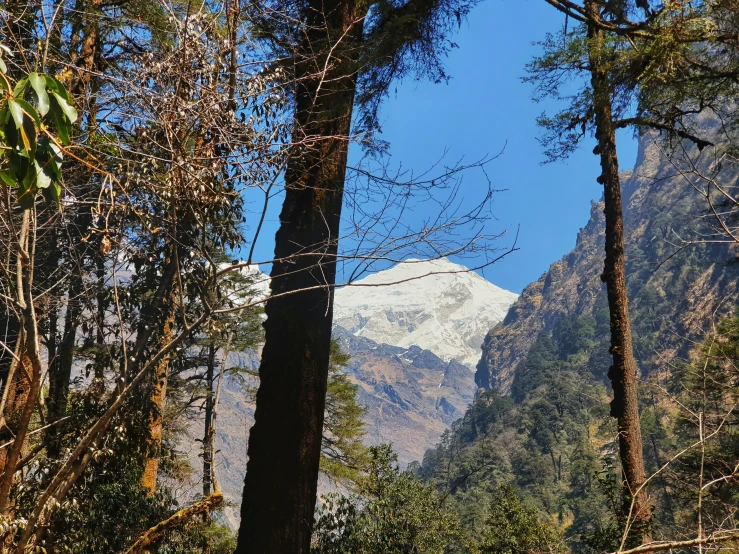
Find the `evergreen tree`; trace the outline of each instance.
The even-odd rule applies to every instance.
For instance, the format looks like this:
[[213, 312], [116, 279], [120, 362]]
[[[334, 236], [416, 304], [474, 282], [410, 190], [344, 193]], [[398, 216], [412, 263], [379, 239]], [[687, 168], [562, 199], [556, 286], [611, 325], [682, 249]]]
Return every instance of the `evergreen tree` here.
[[330, 495], [317, 512], [316, 527], [311, 552], [318, 554], [347, 554], [359, 552], [370, 554], [398, 554], [412, 552], [427, 554], [442, 554], [460, 539], [458, 524], [453, 514], [442, 505], [434, 488], [425, 484], [416, 476], [408, 472], [401, 472], [397, 465], [397, 457], [389, 446], [371, 447], [368, 475], [355, 497]]
[[627, 502], [632, 502], [638, 531], [646, 534], [650, 511], [645, 487], [645, 476], [637, 392], [638, 368], [634, 357], [628, 294], [626, 283], [623, 212], [616, 141], [619, 114], [623, 111], [623, 88], [633, 89], [633, 84], [614, 79], [615, 52], [622, 47], [622, 39], [606, 31], [610, 19], [622, 20], [628, 12], [628, 2], [605, 2], [601, 0], [585, 0], [582, 5], [565, 12], [583, 23], [572, 38], [563, 34], [561, 43], [550, 37], [546, 43], [547, 53], [529, 66], [532, 81], [538, 82], [542, 95], [558, 96], [561, 82], [558, 78], [569, 71], [573, 73], [588, 73], [589, 85], [575, 95], [569, 108], [553, 118], [541, 117], [540, 122], [555, 137], [555, 146], [548, 151], [548, 156], [553, 159], [565, 156], [575, 148], [587, 128], [592, 128], [597, 144], [593, 152], [600, 156], [601, 174], [596, 180], [604, 186], [605, 220], [605, 264], [601, 279], [606, 283], [610, 320], [612, 365], [607, 372], [614, 391], [610, 414], [618, 421], [619, 450], [624, 477], [624, 496]]

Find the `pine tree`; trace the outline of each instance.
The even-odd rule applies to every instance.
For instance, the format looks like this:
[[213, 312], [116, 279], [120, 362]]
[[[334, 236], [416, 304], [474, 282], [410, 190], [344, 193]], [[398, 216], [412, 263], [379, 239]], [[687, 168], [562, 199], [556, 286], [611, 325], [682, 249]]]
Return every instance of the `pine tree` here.
[[629, 2], [619, 1], [585, 0], [582, 5], [561, 9], [584, 24], [570, 35], [564, 34], [558, 39], [549, 36], [545, 42], [546, 54], [529, 65], [530, 80], [538, 84], [540, 99], [548, 95], [559, 99], [562, 79], [581, 75], [589, 84], [572, 97], [568, 108], [553, 118], [543, 117], [538, 121], [548, 132], [553, 145], [546, 153], [551, 160], [565, 157], [576, 147], [588, 129], [592, 130], [597, 143], [593, 153], [600, 157], [601, 174], [596, 180], [604, 186], [605, 220], [605, 262], [601, 280], [606, 283], [610, 320], [612, 364], [607, 373], [614, 391], [610, 414], [618, 420], [619, 453], [624, 476], [623, 485], [625, 501], [633, 504], [633, 515], [638, 533], [648, 537], [647, 527], [651, 514], [646, 489], [637, 390], [639, 373], [633, 351], [628, 293], [626, 286], [623, 213], [616, 141], [616, 133], [620, 116], [628, 107], [628, 93], [635, 87], [632, 82], [619, 80], [615, 77], [617, 53], [627, 43], [621, 36], [608, 32], [611, 19], [622, 20], [629, 12]]

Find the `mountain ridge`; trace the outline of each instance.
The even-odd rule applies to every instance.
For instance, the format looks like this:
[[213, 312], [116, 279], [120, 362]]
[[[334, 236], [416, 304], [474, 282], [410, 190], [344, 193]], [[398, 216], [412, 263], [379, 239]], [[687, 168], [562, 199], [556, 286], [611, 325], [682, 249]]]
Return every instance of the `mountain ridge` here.
[[[451, 355], [445, 359], [443, 355], [452, 345], [478, 341], [474, 353], [478, 359], [484, 335], [491, 323], [502, 319], [507, 302], [517, 295], [494, 286], [463, 266], [444, 260], [432, 262], [408, 259], [398, 272], [391, 269], [366, 278], [372, 286], [337, 290], [337, 308], [343, 319], [335, 322], [333, 336], [351, 357], [345, 371], [358, 389], [358, 402], [366, 407], [365, 443], [372, 444], [393, 443], [400, 462], [404, 465], [422, 458], [426, 450], [434, 445], [451, 423], [463, 415], [475, 394], [474, 372]], [[216, 467], [220, 485], [230, 504], [224, 512], [229, 525], [235, 527], [238, 521], [249, 429], [253, 422], [255, 404], [246, 394], [237, 377], [228, 377], [224, 382], [216, 432]], [[403, 318], [423, 318], [425, 324], [440, 322], [451, 326], [492, 307], [472, 333], [463, 334], [448, 328], [440, 341], [431, 344], [433, 350], [422, 347], [428, 335], [415, 335], [411, 332], [403, 332], [404, 345], [388, 344], [402, 326], [392, 326]], [[390, 322], [390, 334], [375, 334], [386, 342], [379, 342], [354, 329], [346, 329], [339, 323], [354, 320], [356, 306], [342, 307], [342, 298], [354, 299], [355, 290], [361, 295], [359, 306], [372, 316], [366, 320], [384, 318]], [[231, 353], [228, 365], [256, 369], [259, 365], [258, 353]], [[196, 468], [202, 463], [199, 448], [183, 445], [192, 466]], [[385, 283], [403, 280], [413, 286], [401, 287], [400, 294], [392, 294], [392, 286]], [[257, 292], [266, 295], [267, 275], [259, 274]], [[203, 430], [192, 426], [189, 437], [195, 445]], [[434, 301], [440, 297], [446, 308], [434, 314]], [[478, 291], [484, 292], [482, 302], [476, 303]], [[366, 310], [376, 300], [380, 306], [374, 310]], [[242, 271], [253, 274], [259, 269], [252, 267]], [[445, 295], [446, 287], [453, 288], [453, 294]], [[250, 387], [256, 386], [255, 380], [248, 378]], [[431, 269], [433, 274], [423, 277]]]
[[373, 274], [350, 286], [338, 289], [335, 296], [334, 327], [341, 327], [353, 335], [367, 337], [376, 342], [407, 348], [414, 346], [433, 352], [446, 362], [455, 359], [472, 370], [479, 358], [482, 341], [489, 328], [502, 319], [518, 295], [498, 287], [464, 266], [452, 262], [445, 258], [434, 260], [407, 259], [388, 269]]
[[[706, 232], [702, 218], [705, 208], [678, 168], [666, 158], [658, 140], [652, 134], [641, 137], [634, 170], [622, 172], [622, 194], [624, 211], [627, 284], [629, 291], [635, 354], [642, 373], [648, 375], [657, 370], [664, 359], [686, 354], [692, 339], [700, 337], [709, 321], [731, 312], [739, 296], [739, 268], [736, 245], [696, 243], [687, 247], [676, 237], [700, 237]], [[591, 315], [599, 302], [605, 302], [605, 285], [599, 280], [603, 269], [604, 229], [603, 203], [592, 201], [589, 221], [579, 232], [574, 249], [556, 262], [538, 279], [525, 288], [502, 322], [493, 327], [485, 337], [482, 356], [476, 367], [475, 380], [479, 388], [510, 392], [516, 367], [541, 333], [551, 333], [558, 321], [568, 318]]]

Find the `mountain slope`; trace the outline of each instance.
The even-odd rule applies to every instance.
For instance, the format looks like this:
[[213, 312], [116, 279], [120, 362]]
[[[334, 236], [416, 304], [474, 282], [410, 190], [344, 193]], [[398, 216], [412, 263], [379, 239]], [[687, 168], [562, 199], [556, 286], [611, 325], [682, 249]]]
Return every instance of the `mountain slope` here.
[[444, 259], [434, 261], [410, 259], [358, 281], [355, 286], [344, 287], [336, 292], [336, 306], [334, 312], [334, 324], [356, 336], [370, 339], [378, 343], [407, 348], [414, 346], [431, 351], [445, 361], [455, 360], [472, 368], [479, 359], [480, 347], [489, 328], [502, 320], [517, 295], [496, 286], [464, 267]]
[[[635, 169], [622, 175], [623, 199], [626, 236], [626, 264], [635, 352], [642, 374], [648, 374], [657, 370], [664, 359], [686, 354], [691, 345], [690, 340], [701, 336], [705, 326], [711, 323], [711, 313], [718, 317], [733, 310], [739, 295], [739, 265], [735, 264], [737, 248], [727, 244], [698, 244], [687, 247], [682, 240], [702, 236], [702, 217], [706, 208], [688, 182], [663, 155], [661, 149], [649, 135], [641, 139]], [[591, 315], [605, 302], [605, 288], [599, 279], [603, 268], [604, 229], [603, 204], [593, 202], [589, 222], [580, 230], [574, 250], [552, 265], [542, 277], [527, 287], [511, 308], [503, 322], [491, 329], [485, 338], [482, 357], [477, 365], [476, 382], [480, 388], [510, 391], [516, 368], [542, 332], [551, 333], [557, 323], [565, 319]]]
[[407, 349], [378, 343], [363, 337], [355, 337], [340, 327], [334, 332], [343, 349], [352, 355], [346, 372], [359, 388], [358, 394], [360, 403], [368, 408], [365, 418], [366, 442], [370, 444], [393, 443], [401, 462], [406, 463], [420, 459], [427, 448], [434, 444], [449, 425], [463, 414], [466, 408], [473, 399], [475, 388], [472, 371], [455, 360], [445, 361], [430, 351], [414, 346]]

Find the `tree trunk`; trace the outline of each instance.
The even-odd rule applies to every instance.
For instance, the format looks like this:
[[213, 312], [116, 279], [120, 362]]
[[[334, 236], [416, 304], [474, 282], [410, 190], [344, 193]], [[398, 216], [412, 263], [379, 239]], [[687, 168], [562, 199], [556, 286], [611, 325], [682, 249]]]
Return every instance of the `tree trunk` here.
[[[72, 369], [77, 331], [82, 308], [82, 283], [81, 268], [76, 268], [70, 275], [70, 283], [68, 293], [68, 302], [62, 338], [57, 352], [50, 365], [49, 372], [48, 422], [53, 423], [64, 417], [66, 413], [71, 373]], [[50, 457], [58, 459], [61, 453], [60, 430], [55, 425], [46, 430], [49, 441], [47, 452]]]
[[[614, 397], [611, 403], [611, 415], [618, 419], [619, 452], [624, 476], [624, 489], [628, 499], [634, 501], [633, 518], [641, 527], [641, 532], [646, 534], [650, 511], [646, 490], [635, 493], [646, 482], [637, 394], [638, 368], [633, 354], [625, 271], [624, 227], [618, 162], [611, 99], [612, 88], [606, 64], [603, 58], [604, 32], [590, 23], [588, 30], [590, 44], [589, 57], [597, 142], [596, 152], [600, 155], [602, 173], [598, 180], [604, 186], [605, 220], [605, 266], [601, 279], [606, 282], [610, 316], [612, 366], [608, 369], [608, 375], [612, 383]], [[590, 18], [599, 18], [601, 1], [590, 0], [585, 3]]]
[[[0, 442], [5, 443], [13, 438], [14, 433], [11, 428], [14, 424], [18, 410], [18, 404], [22, 405], [25, 401], [18, 402], [17, 393], [23, 389], [23, 382], [25, 378], [24, 372], [18, 368], [19, 364], [14, 359], [12, 355], [3, 348], [0, 354], [0, 379], [2, 379], [2, 399], [0, 411]], [[14, 356], [22, 359], [22, 332], [20, 326], [20, 320], [6, 303], [5, 309], [0, 316], [0, 323], [3, 327], [0, 336], [0, 340], [10, 349], [14, 348]], [[8, 449], [3, 447], [0, 451], [0, 472], [4, 471], [7, 457]]]
[[[34, 43], [34, 30], [37, 2], [24, 0], [7, 0], [3, 7], [5, 21], [3, 43], [17, 54], [8, 59], [8, 74], [14, 81], [24, 77], [25, 71], [19, 64], [21, 51], [25, 55], [31, 51]], [[0, 418], [0, 442], [4, 443], [13, 438], [17, 429], [14, 428], [19, 421], [29, 388], [28, 380], [24, 369], [13, 363], [13, 358], [4, 348], [0, 348], [0, 376], [2, 380], [4, 404]], [[19, 354], [23, 351], [20, 312], [3, 302], [3, 307], [0, 311], [0, 339], [10, 349], [17, 345]], [[12, 247], [2, 262], [9, 274], [15, 273]], [[0, 449], [0, 471], [4, 471], [9, 449]]]
[[286, 192], [276, 237], [275, 258], [271, 274], [271, 297], [266, 304], [265, 341], [260, 368], [260, 379], [254, 425], [251, 430], [237, 553], [305, 554], [309, 552], [316, 496], [329, 361], [337, 248], [351, 120], [356, 83], [357, 60], [363, 20], [362, 3], [351, 0], [312, 0], [306, 10], [307, 31], [296, 55], [297, 82], [294, 143], [301, 146], [289, 159], [285, 178]]
[[[157, 365], [152, 378], [149, 398], [150, 410], [148, 433], [148, 453], [145, 461], [142, 482], [142, 486], [152, 494], [156, 491], [159, 460], [161, 456], [161, 449], [163, 433], [163, 415], [166, 404], [166, 395], [171, 355], [167, 354]], [[163, 348], [173, 340], [174, 334], [174, 299], [170, 298], [165, 322], [161, 333], [159, 348]]]
[[22, 454], [34, 411], [38, 400], [41, 383], [42, 370], [39, 348], [39, 338], [33, 291], [33, 276], [32, 253], [36, 249], [31, 237], [35, 237], [35, 211], [32, 218], [31, 210], [26, 210], [23, 214], [23, 219], [18, 244], [17, 269], [18, 283], [17, 300], [21, 310], [21, 321], [23, 327], [21, 353], [17, 373], [24, 376], [27, 387], [22, 396], [16, 391], [16, 401], [20, 408], [19, 397], [25, 397], [20, 413], [20, 417], [14, 438], [5, 459], [4, 470], [0, 478], [0, 515], [11, 515], [11, 505], [10, 493], [15, 473]]
[[[48, 419], [49, 423], [53, 423], [66, 415], [70, 382], [78, 329], [84, 306], [83, 266], [90, 251], [89, 243], [82, 239], [91, 227], [93, 218], [91, 209], [85, 205], [74, 214], [68, 233], [71, 238], [69, 262], [72, 268], [69, 274], [68, 302], [63, 334], [56, 357], [50, 357]], [[75, 21], [84, 21], [84, 28], [75, 31], [75, 38], [79, 34], [80, 42], [73, 45], [81, 50], [78, 56], [76, 50], [72, 53], [78, 73], [70, 78], [68, 85], [77, 102], [85, 102], [85, 113], [90, 113], [90, 99], [98, 87], [99, 78], [93, 78], [93, 72], [102, 66], [100, 58], [99, 21], [102, 11], [102, 0], [87, 0], [76, 3]], [[61, 453], [59, 436], [62, 430], [53, 425], [46, 433], [50, 440], [47, 450], [49, 456], [58, 459]], [[79, 198], [96, 198], [96, 184], [88, 184], [75, 192]], [[73, 162], [74, 175], [81, 181], [88, 177], [89, 169]], [[97, 323], [101, 332], [104, 321], [100, 319]], [[88, 121], [88, 134], [95, 127]]]
[[212, 425], [214, 397], [213, 385], [214, 381], [215, 357], [216, 350], [215, 343], [211, 343], [209, 347], [207, 372], [206, 373], [206, 389], [203, 447], [203, 498], [208, 497], [212, 492], [212, 484], [213, 442], [213, 436], [214, 430]]

